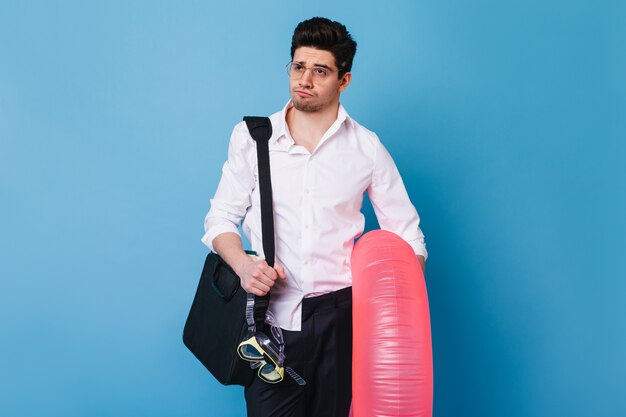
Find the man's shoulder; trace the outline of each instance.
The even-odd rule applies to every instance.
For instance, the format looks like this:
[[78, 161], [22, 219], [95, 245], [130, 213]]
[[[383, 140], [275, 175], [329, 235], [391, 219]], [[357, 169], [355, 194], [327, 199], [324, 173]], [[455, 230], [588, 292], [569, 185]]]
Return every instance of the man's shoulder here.
[[253, 139], [246, 125], [245, 121], [240, 121], [234, 125], [230, 139], [230, 143], [233, 148], [242, 151], [247, 151], [251, 148], [254, 148], [255, 144]]
[[351, 125], [354, 130], [359, 134], [369, 137], [373, 139], [378, 139], [378, 137], [376, 133], [361, 124], [354, 119], [350, 117], [348, 117], [348, 121]]
[[377, 134], [373, 131], [367, 128], [359, 123], [354, 119], [348, 116], [346, 122], [359, 140], [359, 142], [365, 142], [375, 148], [380, 144], [380, 140]]
[[[233, 130], [233, 137], [235, 137], [240, 141], [246, 142], [254, 144], [254, 140], [251, 135], [244, 119], [234, 125]], [[269, 117], [273, 132], [273, 134], [280, 129], [282, 122], [282, 111], [280, 110], [268, 116]]]

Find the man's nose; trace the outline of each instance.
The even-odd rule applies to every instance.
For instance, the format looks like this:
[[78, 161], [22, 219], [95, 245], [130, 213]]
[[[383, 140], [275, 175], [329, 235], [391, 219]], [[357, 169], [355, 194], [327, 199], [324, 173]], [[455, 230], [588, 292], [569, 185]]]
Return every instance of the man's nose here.
[[300, 79], [299, 84], [302, 86], [311, 86], [312, 84], [312, 69], [305, 69], [305, 70]]

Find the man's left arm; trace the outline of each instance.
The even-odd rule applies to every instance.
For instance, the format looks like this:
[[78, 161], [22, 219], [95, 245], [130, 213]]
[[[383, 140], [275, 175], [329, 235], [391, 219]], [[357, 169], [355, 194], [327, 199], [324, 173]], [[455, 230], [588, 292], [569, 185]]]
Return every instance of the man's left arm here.
[[425, 261], [428, 255], [425, 244], [424, 235], [419, 226], [420, 218], [414, 206], [411, 202], [399, 172], [391, 156], [376, 137], [376, 148], [375, 163], [370, 185], [367, 191], [381, 228], [395, 233], [402, 237], [413, 249], [418, 259], [424, 273], [425, 273]]

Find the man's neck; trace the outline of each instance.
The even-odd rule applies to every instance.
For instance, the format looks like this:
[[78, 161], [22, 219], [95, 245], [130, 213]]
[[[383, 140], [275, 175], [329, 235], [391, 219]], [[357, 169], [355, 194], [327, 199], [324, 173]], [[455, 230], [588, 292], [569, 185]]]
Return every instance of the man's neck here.
[[297, 110], [294, 106], [289, 108], [286, 116], [286, 120], [291, 134], [296, 144], [303, 146], [313, 153], [313, 151], [323, 136], [336, 120], [338, 114], [339, 102], [322, 110], [313, 112], [305, 112]]

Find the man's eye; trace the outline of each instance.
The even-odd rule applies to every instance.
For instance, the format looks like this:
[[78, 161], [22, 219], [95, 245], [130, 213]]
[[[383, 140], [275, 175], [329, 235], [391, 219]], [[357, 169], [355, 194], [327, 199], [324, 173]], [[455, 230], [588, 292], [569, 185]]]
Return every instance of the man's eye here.
[[316, 75], [321, 76], [325, 76], [329, 73], [328, 72], [325, 68], [321, 67], [315, 67], [313, 70]]
[[304, 68], [303, 65], [294, 63], [293, 65], [292, 63], [292, 68], [294, 71], [301, 72], [303, 69]]

